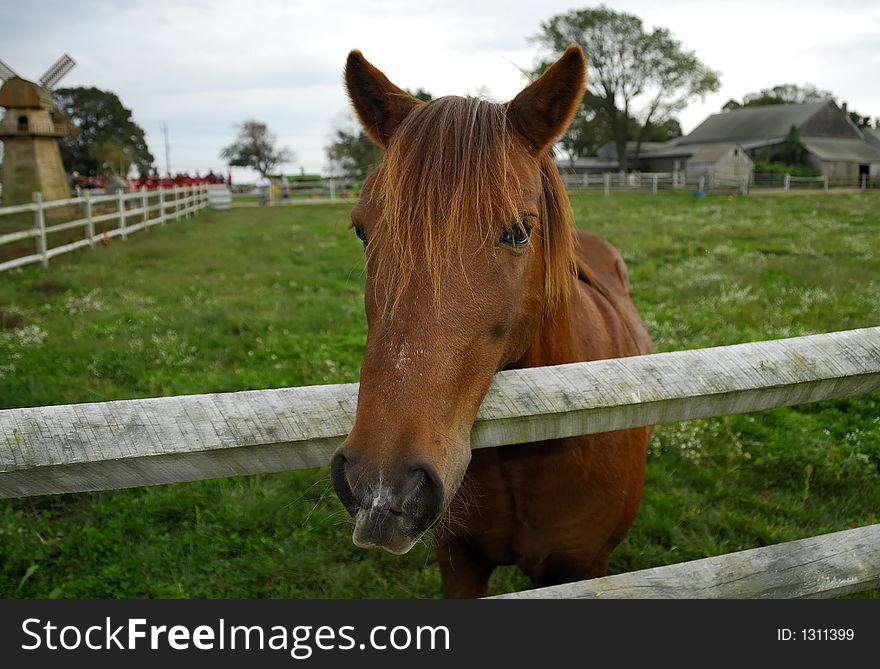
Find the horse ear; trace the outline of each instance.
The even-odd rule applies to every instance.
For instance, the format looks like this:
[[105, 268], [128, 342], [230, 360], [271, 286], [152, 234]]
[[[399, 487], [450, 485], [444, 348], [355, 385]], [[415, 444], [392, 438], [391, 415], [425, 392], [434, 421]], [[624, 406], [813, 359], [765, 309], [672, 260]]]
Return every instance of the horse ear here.
[[527, 140], [529, 150], [537, 156], [563, 133], [571, 121], [584, 93], [586, 66], [586, 62], [581, 48], [576, 45], [570, 45], [559, 59], [540, 77], [519, 93], [508, 105], [508, 117], [518, 132]]
[[386, 147], [394, 131], [408, 114], [422, 102], [393, 84], [383, 73], [368, 62], [358, 50], [352, 50], [348, 57], [345, 69], [345, 81], [348, 94], [363, 127], [369, 138], [382, 147]]

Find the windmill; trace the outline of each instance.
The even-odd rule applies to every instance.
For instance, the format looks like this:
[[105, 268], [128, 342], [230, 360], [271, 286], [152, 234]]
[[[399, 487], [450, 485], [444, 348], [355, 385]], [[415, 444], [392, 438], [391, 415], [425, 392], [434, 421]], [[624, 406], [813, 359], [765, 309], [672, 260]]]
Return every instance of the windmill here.
[[7, 206], [31, 201], [33, 193], [39, 191], [46, 200], [67, 198], [70, 190], [66, 180], [58, 143], [61, 138], [74, 135], [78, 130], [58, 109], [51, 97], [52, 88], [74, 67], [75, 61], [65, 53], [35, 83], [22, 78], [10, 67], [0, 59], [0, 107], [6, 107], [6, 112], [0, 123], [0, 138], [4, 145], [2, 180], [3, 186], [3, 204]]

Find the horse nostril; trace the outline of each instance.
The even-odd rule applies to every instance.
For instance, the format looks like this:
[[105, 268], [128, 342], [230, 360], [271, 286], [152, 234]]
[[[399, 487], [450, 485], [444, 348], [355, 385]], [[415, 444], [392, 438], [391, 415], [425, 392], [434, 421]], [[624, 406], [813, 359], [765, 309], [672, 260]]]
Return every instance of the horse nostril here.
[[341, 449], [338, 449], [332, 458], [330, 466], [331, 474], [331, 481], [334, 489], [338, 497], [350, 514], [354, 515], [360, 507], [360, 504], [354, 493], [349, 482], [348, 475], [348, 468], [352, 461], [343, 453]]
[[426, 529], [438, 519], [442, 510], [443, 500], [443, 486], [435, 467], [426, 459], [420, 457], [412, 459], [406, 463], [406, 476], [401, 491], [402, 509], [413, 517], [416, 525]]

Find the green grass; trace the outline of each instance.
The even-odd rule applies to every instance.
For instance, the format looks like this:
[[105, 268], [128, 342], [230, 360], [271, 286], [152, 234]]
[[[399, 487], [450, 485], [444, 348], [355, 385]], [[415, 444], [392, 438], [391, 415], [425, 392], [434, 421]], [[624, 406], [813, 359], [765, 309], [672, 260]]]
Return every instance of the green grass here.
[[[0, 276], [0, 407], [10, 407], [355, 381], [365, 341], [361, 248], [347, 224], [350, 204], [205, 212], [195, 219], [136, 234], [127, 241], [61, 256], [45, 271], [35, 267]], [[347, 519], [323, 469], [119, 491], [0, 501], [0, 597], [439, 597], [440, 581], [428, 541], [403, 558], [354, 548]], [[880, 202], [875, 194], [701, 199], [674, 195], [574, 196], [578, 224], [605, 235], [621, 249], [629, 265], [635, 299], [660, 350], [685, 349], [880, 324]], [[650, 448], [645, 498], [633, 530], [611, 559], [613, 573], [724, 553], [880, 521], [880, 396], [873, 396], [658, 427]], [[525, 588], [528, 581], [507, 567], [492, 582], [496, 592]]]

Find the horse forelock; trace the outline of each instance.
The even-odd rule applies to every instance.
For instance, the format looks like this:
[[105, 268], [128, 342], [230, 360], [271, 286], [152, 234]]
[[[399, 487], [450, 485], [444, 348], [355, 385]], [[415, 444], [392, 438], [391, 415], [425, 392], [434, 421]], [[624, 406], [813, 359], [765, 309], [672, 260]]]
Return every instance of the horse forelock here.
[[383, 251], [370, 261], [375, 262], [386, 288], [386, 310], [394, 310], [415, 275], [428, 276], [437, 306], [444, 272], [466, 270], [474, 238], [480, 246], [494, 243], [505, 226], [520, 219], [523, 188], [515, 160], [532, 160], [541, 173], [543, 194], [542, 231], [547, 276], [545, 291], [547, 307], [555, 307], [565, 300], [569, 283], [559, 279], [561, 265], [570, 276], [573, 261], [568, 200], [552, 159], [534, 159], [515, 143], [520, 141], [506, 120], [506, 106], [472, 97], [443, 97], [414, 109], [397, 129], [389, 143], [373, 189], [380, 214], [374, 234]]

